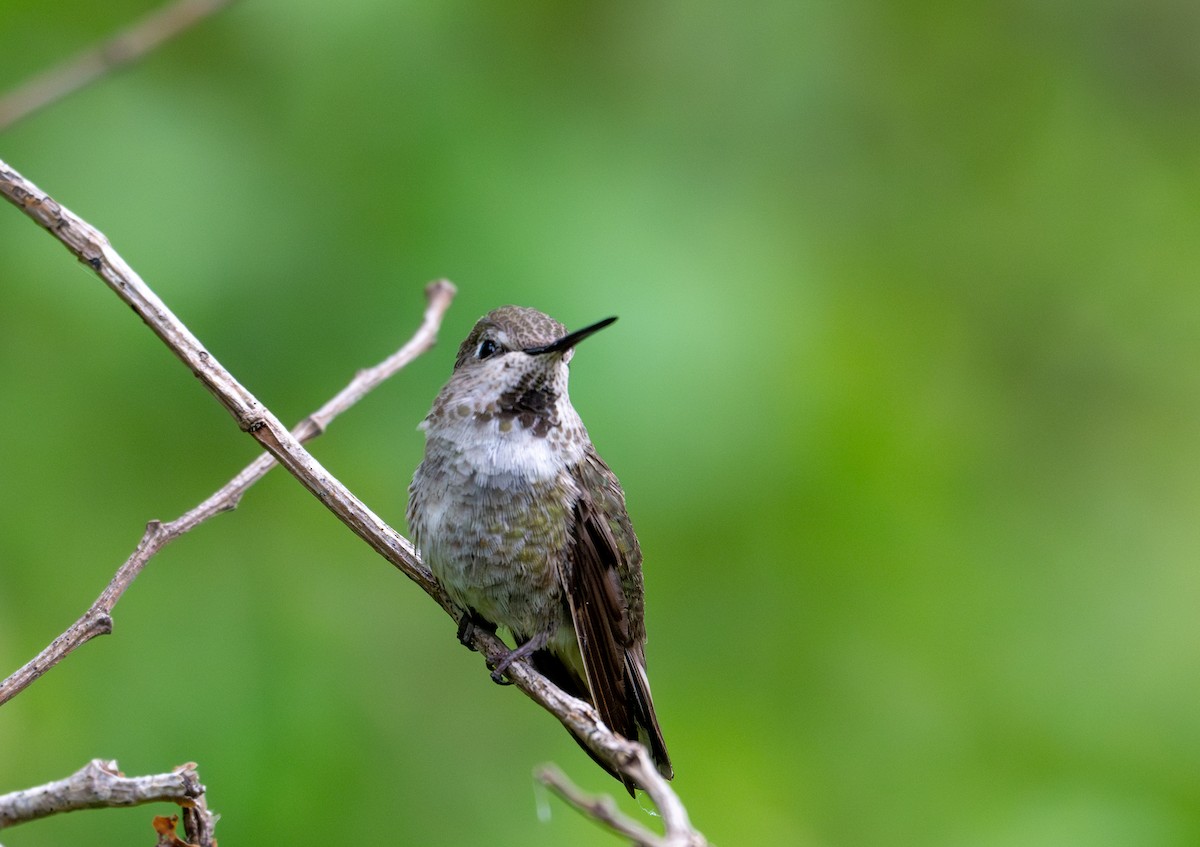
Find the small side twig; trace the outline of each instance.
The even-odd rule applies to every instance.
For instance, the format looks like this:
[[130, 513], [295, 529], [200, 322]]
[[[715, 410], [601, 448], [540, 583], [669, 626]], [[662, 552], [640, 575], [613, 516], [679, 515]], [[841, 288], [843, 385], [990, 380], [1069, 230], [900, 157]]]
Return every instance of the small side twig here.
[[64, 62], [34, 76], [0, 98], [0, 132], [40, 109], [70, 94], [112, 70], [136, 61], [162, 44], [229, 5], [234, 0], [178, 0], [150, 13], [134, 24]]
[[556, 766], [547, 763], [535, 771], [535, 778], [569, 804], [586, 816], [591, 818], [601, 825], [629, 839], [635, 847], [666, 847], [670, 842], [622, 813], [613, 798], [607, 795], [591, 795], [582, 791]]
[[190, 842], [201, 847], [212, 847], [215, 843], [212, 836], [214, 821], [204, 802], [205, 787], [201, 783], [194, 763], [183, 765], [169, 773], [134, 777], [127, 777], [120, 773], [115, 760], [94, 759], [69, 777], [40, 786], [0, 795], [0, 829], [62, 812], [96, 808], [132, 806], [167, 801], [179, 804], [185, 811], [185, 824], [189, 816], [198, 823], [194, 833], [188, 832]]
[[[564, 692], [524, 662], [515, 662], [506, 673], [509, 678], [532, 699], [554, 715], [604, 761], [611, 763], [616, 770], [629, 777], [642, 788], [658, 810], [665, 833], [650, 843], [656, 847], [707, 847], [708, 841], [692, 824], [686, 808], [667, 780], [662, 777], [643, 744], [623, 738], [606, 727], [593, 706]], [[475, 643], [492, 664], [507, 653], [508, 649], [495, 635], [481, 630]], [[611, 826], [605, 817], [596, 815], [594, 804], [578, 804], [563, 796], [575, 807], [600, 823], [628, 836], [629, 832]], [[546, 782], [553, 790], [558, 787]], [[547, 772], [543, 769], [538, 778]]]

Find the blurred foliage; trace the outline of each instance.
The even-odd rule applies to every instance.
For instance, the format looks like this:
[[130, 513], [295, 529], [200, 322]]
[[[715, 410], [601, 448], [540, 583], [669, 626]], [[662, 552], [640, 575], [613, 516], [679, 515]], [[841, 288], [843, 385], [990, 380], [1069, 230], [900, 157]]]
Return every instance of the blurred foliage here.
[[[312, 447], [321, 460], [385, 517], [402, 524], [406, 485], [423, 445], [416, 426], [449, 370], [453, 347], [480, 313], [507, 301], [540, 307], [575, 327], [614, 313], [623, 319], [576, 358], [572, 394], [602, 452], [622, 478], [647, 556], [651, 674], [681, 793], [697, 825], [718, 845], [1193, 845], [1200, 842], [1200, 437], [1200, 152], [1200, 6], [1180, 0], [1052, 4], [619, 2], [599, 4], [244, 0], [134, 67], [102, 80], [0, 135], [0, 156], [99, 228], [226, 365], [285, 420], [300, 418], [416, 328], [426, 280], [447, 275], [462, 290], [437, 348], [346, 416]], [[511, 690], [494, 686], [443, 615], [278, 472], [225, 515], [160, 554], [117, 608], [115, 635], [85, 647], [0, 713], [0, 792], [64, 776], [93, 756], [116, 757], [129, 774], [197, 760], [225, 843], [614, 844], [614, 839], [554, 801], [541, 824], [530, 769], [553, 759], [592, 790], [618, 791], [553, 721]], [[0, 469], [0, 674], [23, 663], [90, 604], [152, 517], [172, 518], [212, 492], [254, 455], [253, 445], [113, 296], [17, 211], [0, 208]], [[148, 0], [0, 0], [2, 91], [151, 9]], [[4, 832], [6, 847], [150, 841], [150, 809], [78, 813]]]

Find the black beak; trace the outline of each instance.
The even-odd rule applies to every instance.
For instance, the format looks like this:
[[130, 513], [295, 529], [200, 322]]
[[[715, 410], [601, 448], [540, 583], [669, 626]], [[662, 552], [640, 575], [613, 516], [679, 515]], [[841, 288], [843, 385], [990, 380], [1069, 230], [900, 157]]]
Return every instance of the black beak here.
[[542, 346], [527, 348], [522, 351], [530, 355], [539, 355], [551, 353], [562, 352], [572, 348], [585, 338], [615, 322], [618, 319], [614, 316], [602, 320], [579, 330], [569, 333], [550, 343]]

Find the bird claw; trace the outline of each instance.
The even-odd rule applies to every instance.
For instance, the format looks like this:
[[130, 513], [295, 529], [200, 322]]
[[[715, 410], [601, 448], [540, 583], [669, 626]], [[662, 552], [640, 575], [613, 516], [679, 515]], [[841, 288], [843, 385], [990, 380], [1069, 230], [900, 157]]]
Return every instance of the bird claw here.
[[495, 683], [502, 686], [509, 686], [514, 684], [513, 681], [504, 676], [503, 670], [497, 669], [493, 669], [490, 674], [491, 679]]
[[491, 672], [491, 677], [496, 684], [507, 685], [513, 684], [511, 680], [505, 680], [504, 674], [514, 661], [526, 658], [536, 651], [542, 649], [549, 640], [549, 633], [542, 633], [528, 640], [504, 656]]
[[460, 644], [474, 651], [476, 649], [473, 644], [476, 628], [494, 634], [497, 626], [483, 618], [473, 609], [467, 609], [458, 622], [457, 637]]

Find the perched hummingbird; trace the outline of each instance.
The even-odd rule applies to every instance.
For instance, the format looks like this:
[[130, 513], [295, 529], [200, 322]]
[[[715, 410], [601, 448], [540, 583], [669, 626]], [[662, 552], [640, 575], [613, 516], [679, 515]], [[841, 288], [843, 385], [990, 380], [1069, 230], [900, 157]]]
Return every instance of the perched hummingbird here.
[[[646, 671], [642, 557], [617, 477], [601, 459], [568, 396], [568, 364], [578, 343], [617, 319], [612, 317], [569, 334], [560, 322], [532, 308], [504, 306], [481, 317], [459, 348], [452, 375], [420, 427], [426, 434], [426, 451], [410, 486], [407, 520], [426, 564], [453, 600], [465, 610], [460, 639], [471, 625], [508, 628], [518, 645], [492, 672], [496, 681], [513, 660], [528, 656], [537, 669], [569, 693], [593, 703], [607, 727], [647, 746], [660, 772], [669, 780], [673, 773], [653, 705]], [[636, 786], [622, 778], [631, 794]]]

